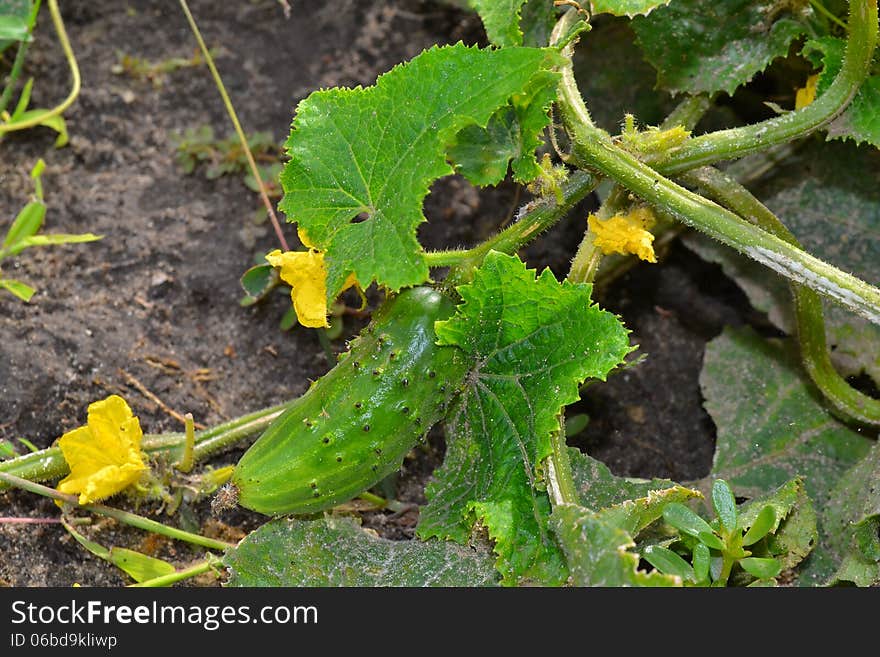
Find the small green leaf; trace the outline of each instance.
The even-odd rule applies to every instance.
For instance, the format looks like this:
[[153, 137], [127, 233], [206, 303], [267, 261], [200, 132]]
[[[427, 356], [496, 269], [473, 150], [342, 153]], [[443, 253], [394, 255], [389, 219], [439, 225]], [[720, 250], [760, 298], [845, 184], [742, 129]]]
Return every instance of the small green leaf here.
[[7, 124], [29, 121], [37, 117], [44, 116], [37, 125], [47, 127], [58, 133], [54, 145], [55, 148], [60, 148], [66, 145], [69, 141], [69, 135], [67, 130], [66, 121], [62, 115], [43, 116], [48, 113], [46, 109], [37, 108], [22, 112], [10, 120]]
[[679, 0], [659, 9], [647, 16], [635, 18], [632, 24], [647, 60], [658, 70], [658, 85], [674, 93], [683, 92], [693, 94], [723, 91], [730, 94], [762, 71], [775, 59], [786, 55], [792, 42], [806, 31], [805, 25], [784, 11], [775, 21], [770, 16], [770, 5], [747, 0]]
[[28, 303], [37, 290], [19, 281], [6, 278], [0, 278], [0, 289], [5, 289], [10, 292], [23, 301]]
[[718, 550], [724, 550], [724, 543], [713, 531], [700, 531], [697, 536], [700, 542], [710, 548]]
[[279, 519], [266, 523], [225, 554], [223, 561], [232, 574], [226, 586], [238, 587], [271, 586], [319, 587], [343, 586], [404, 587], [495, 586], [497, 578], [491, 554], [485, 549], [459, 546], [453, 543], [434, 540], [393, 541], [372, 536], [362, 529], [352, 518], [328, 516], [313, 520]]
[[89, 233], [83, 234], [48, 234], [32, 235], [18, 240], [13, 247], [9, 249], [10, 254], [14, 255], [27, 248], [39, 246], [45, 246], [92, 242], [103, 239], [103, 236]]
[[13, 123], [20, 120], [22, 116], [26, 111], [29, 104], [34, 82], [34, 78], [29, 78], [23, 86], [21, 93], [14, 109], [9, 118], [8, 122]]
[[680, 503], [674, 503], [666, 506], [663, 511], [663, 518], [668, 524], [682, 532], [691, 536], [699, 538], [701, 533], [706, 534], [713, 534], [712, 529], [706, 521], [689, 508]]
[[771, 558], [764, 558], [746, 557], [738, 561], [739, 565], [747, 572], [758, 579], [769, 579], [778, 576], [781, 572], [782, 568], [778, 560]]
[[170, 574], [176, 572], [175, 567], [166, 561], [125, 548], [117, 547], [111, 547], [107, 559], [128, 574], [137, 582], [141, 582]]
[[278, 270], [270, 264], [261, 264], [250, 268], [240, 277], [240, 283], [247, 295], [245, 298], [248, 302], [246, 303], [242, 302], [242, 305], [251, 305], [265, 298], [279, 283], [279, 277]]
[[723, 529], [728, 534], [737, 530], [737, 515], [736, 502], [732, 492], [727, 482], [722, 479], [718, 479], [713, 482], [711, 496], [713, 509], [717, 515]]
[[7, 41], [31, 41], [27, 19], [19, 16], [8, 16], [0, 15], [0, 43]]
[[642, 557], [663, 574], [676, 576], [684, 580], [697, 581], [694, 568], [678, 554], [661, 546], [653, 545], [648, 547], [642, 552]]
[[578, 384], [588, 378], [604, 379], [631, 349], [626, 330], [615, 316], [600, 309], [591, 301], [591, 286], [559, 283], [548, 269], [538, 276], [515, 257], [491, 251], [470, 284], [457, 288], [463, 300], [452, 319], [435, 324], [440, 344], [458, 345], [477, 365], [467, 378], [467, 385], [447, 421], [447, 450], [445, 460], [426, 492], [430, 502], [421, 511], [419, 535], [452, 538], [464, 543], [477, 521], [487, 527], [499, 558], [498, 566], [508, 584], [527, 577], [545, 583], [559, 583], [565, 579], [564, 559], [546, 526], [551, 504], [543, 484], [543, 461], [551, 454], [551, 434], [559, 429], [558, 415], [564, 406], [580, 399]]
[[773, 529], [776, 522], [776, 514], [773, 506], [767, 505], [762, 508], [744, 536], [742, 540], [742, 546], [748, 546], [752, 545], [763, 538]]
[[490, 118], [537, 76], [543, 78], [562, 61], [556, 50], [518, 47], [483, 50], [461, 44], [433, 48], [379, 77], [375, 86], [366, 88], [321, 90], [313, 93], [299, 104], [287, 148], [290, 157], [280, 178], [285, 194], [279, 206], [306, 233], [311, 244], [326, 252], [328, 305], [333, 302], [352, 272], [364, 289], [374, 280], [393, 290], [427, 281], [429, 272], [415, 229], [425, 220], [421, 204], [434, 180], [455, 172], [446, 157], [446, 148], [466, 125], [486, 126]]
[[18, 252], [22, 249], [14, 250], [13, 247], [22, 239], [32, 236], [37, 233], [42, 226], [46, 212], [46, 207], [44, 203], [37, 201], [33, 201], [26, 204], [18, 214], [9, 229], [2, 244], [3, 250], [8, 252], [10, 256]]
[[710, 549], [703, 543], [698, 543], [693, 550], [693, 567], [695, 582], [701, 583], [709, 581], [709, 573], [711, 558]]
[[34, 453], [40, 451], [40, 448], [36, 446], [33, 442], [23, 437], [18, 437], [18, 441], [27, 448], [29, 452]]
[[578, 414], [574, 414], [565, 418], [565, 433], [566, 437], [571, 437], [580, 433], [585, 430], [589, 423], [589, 416], [583, 412]]
[[17, 454], [13, 445], [10, 441], [4, 439], [0, 441], [0, 459], [7, 459], [15, 457]]

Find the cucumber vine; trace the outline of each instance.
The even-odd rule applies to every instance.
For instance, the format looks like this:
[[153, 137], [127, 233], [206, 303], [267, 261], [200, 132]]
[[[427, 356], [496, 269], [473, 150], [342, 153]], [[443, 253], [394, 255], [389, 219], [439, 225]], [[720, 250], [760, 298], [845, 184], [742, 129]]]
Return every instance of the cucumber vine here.
[[[197, 435], [145, 438], [144, 452], [193, 463], [248, 434], [263, 433], [236, 465], [219, 508], [237, 503], [268, 516], [294, 515], [294, 521], [271, 520], [235, 547], [202, 544], [224, 552], [233, 584], [308, 582], [369, 583], [341, 573], [317, 554], [310, 565], [272, 564], [272, 548], [290, 550], [310, 539], [336, 545], [344, 562], [349, 547], [396, 562], [424, 555], [423, 582], [454, 584], [493, 583], [505, 585], [770, 585], [797, 579], [819, 535], [837, 525], [842, 537], [820, 538], [819, 549], [836, 551], [820, 581], [880, 582], [877, 499], [865, 499], [858, 483], [877, 475], [877, 449], [866, 436], [880, 427], [880, 400], [857, 389], [836, 369], [829, 354], [823, 299], [880, 326], [880, 288], [804, 249], [786, 225], [723, 162], [756, 158], [820, 131], [880, 146], [880, 127], [852, 114], [856, 97], [864, 105], [878, 78], [872, 74], [878, 35], [877, 0], [850, 0], [844, 40], [834, 46], [842, 20], [818, 1], [765, 8], [738, 0], [721, 3], [718, 12], [742, 13], [730, 37], [763, 44], [741, 68], [722, 55], [692, 76], [689, 36], [676, 17], [705, 9], [707, 0], [514, 1], [502, 4], [472, 0], [493, 46], [436, 46], [380, 76], [373, 86], [316, 90], [296, 107], [279, 182], [284, 193], [279, 207], [295, 225], [305, 250], [286, 260], [298, 276], [272, 272], [282, 253], [246, 276], [247, 303], [257, 303], [283, 278], [290, 283], [293, 304], [304, 325], [322, 328], [344, 290], [377, 287], [387, 295], [374, 318], [336, 365], [296, 401]], [[747, 434], [738, 438], [755, 458], [732, 464], [727, 433], [713, 474], [698, 482], [645, 481], [614, 477], [604, 465], [565, 445], [564, 414], [587, 381], [605, 381], [635, 349], [625, 325], [593, 300], [594, 286], [616, 273], [627, 252], [653, 262], [655, 242], [690, 227], [788, 280], [803, 378], [781, 386], [790, 402], [848, 446], [837, 455], [817, 454], [830, 461], [828, 485], [786, 472], [736, 478], [769, 458]], [[639, 42], [671, 90], [687, 94], [661, 126], [639, 128], [638, 116], [625, 115], [619, 136], [597, 126], [575, 78], [573, 55], [603, 14], [630, 17]], [[411, 553], [365, 534], [329, 511], [369, 490], [392, 472], [435, 424], [445, 430], [446, 457], [427, 488]], [[508, 176], [534, 194], [509, 225], [472, 247], [426, 251], [417, 238], [424, 199], [435, 180], [456, 173], [479, 186], [495, 185]], [[695, 134], [721, 92], [731, 93], [804, 36], [816, 40], [814, 64], [829, 67], [809, 102], [757, 123]], [[565, 280], [527, 268], [518, 254], [598, 188], [604, 201], [588, 225]], [[52, 450], [0, 463], [2, 480], [45, 494], [24, 480], [49, 480], [66, 472], [64, 460]], [[265, 190], [228, 97], [220, 88], [258, 185]], [[857, 501], [851, 522], [843, 523], [828, 496]], [[463, 544], [475, 547], [460, 574], [446, 567]], [[216, 81], [220, 77], [185, 2], [181, 2]], [[712, 32], [699, 48], [726, 48], [723, 36]], [[709, 495], [716, 520], [701, 517], [703, 495]], [[407, 582], [387, 571], [371, 583]], [[732, 350], [752, 343], [749, 336], [730, 337]], [[156, 581], [175, 581], [160, 565]], [[811, 404], [812, 384], [826, 405]], [[677, 43], [660, 42], [671, 25]], [[292, 252], [275, 226], [284, 253]], [[750, 500], [738, 506], [733, 492]]]

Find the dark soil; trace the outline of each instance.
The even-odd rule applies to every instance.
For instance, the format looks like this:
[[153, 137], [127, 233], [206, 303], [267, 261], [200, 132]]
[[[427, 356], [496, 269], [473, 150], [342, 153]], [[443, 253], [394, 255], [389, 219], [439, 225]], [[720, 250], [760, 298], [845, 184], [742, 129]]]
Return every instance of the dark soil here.
[[[195, 43], [176, 2], [65, 1], [62, 9], [83, 76], [83, 91], [67, 115], [71, 145], [55, 150], [51, 131], [35, 128], [0, 142], [0, 216], [11, 219], [32, 192], [28, 172], [39, 157], [46, 159], [47, 232], [95, 232], [105, 236], [101, 242], [25, 252], [6, 272], [40, 289], [30, 304], [0, 297], [0, 439], [26, 438], [43, 448], [71, 428], [84, 424], [87, 404], [115, 392], [127, 398], [148, 434], [182, 429], [169, 409], [210, 425], [295, 397], [333, 364], [312, 330], [277, 328], [290, 300], [279, 294], [252, 308], [240, 308], [239, 276], [277, 243], [268, 225], [251, 220], [260, 202], [237, 175], [209, 181], [197, 172], [186, 177], [176, 162], [172, 134], [207, 124], [224, 137], [232, 129], [206, 68], [185, 68], [165, 74], [157, 84], [112, 72], [122, 53], [154, 61], [192, 55]], [[589, 387], [574, 411], [590, 414], [589, 427], [571, 441], [623, 475], [693, 480], [710, 471], [715, 427], [702, 408], [698, 380], [704, 346], [726, 324], [746, 321], [748, 306], [738, 289], [675, 242], [661, 265], [635, 269], [604, 291], [599, 303], [622, 316], [647, 360], [612, 377], [608, 383]], [[222, 3], [192, 0], [191, 7], [210, 46], [218, 48], [217, 63], [246, 131], [270, 131], [279, 142], [287, 133], [296, 103], [319, 86], [372, 84], [378, 74], [435, 43], [483, 41], [482, 26], [474, 16], [437, 3], [402, 0], [298, 0], [288, 20], [276, 0]], [[58, 524], [1, 523], [0, 583], [15, 586], [121, 585], [128, 582], [113, 566], [86, 553]], [[490, 234], [522, 203], [511, 184], [479, 191], [455, 176], [436, 183], [425, 205], [430, 222], [420, 233], [427, 247], [469, 245]], [[25, 74], [35, 77], [33, 106], [49, 106], [68, 93], [68, 72], [46, 11], [42, 12]], [[588, 199], [578, 211], [523, 254], [531, 265], [564, 275], [596, 199]], [[99, 543], [141, 549], [181, 566], [200, 557], [200, 551], [104, 520], [83, 530]], [[258, 526], [264, 518], [240, 510], [212, 518], [208, 499], [160, 520], [232, 539]], [[416, 450], [396, 479], [396, 497], [405, 502], [423, 503], [423, 486], [442, 459], [444, 441], [438, 431], [426, 449]], [[0, 516], [58, 517], [53, 502], [15, 490], [0, 494]], [[418, 516], [413, 513], [366, 512], [365, 523], [391, 539], [411, 538]], [[365, 320], [350, 318], [333, 349], [340, 351]], [[216, 466], [234, 462], [241, 450], [215, 458]], [[157, 504], [137, 509], [144, 514], [159, 513]]]

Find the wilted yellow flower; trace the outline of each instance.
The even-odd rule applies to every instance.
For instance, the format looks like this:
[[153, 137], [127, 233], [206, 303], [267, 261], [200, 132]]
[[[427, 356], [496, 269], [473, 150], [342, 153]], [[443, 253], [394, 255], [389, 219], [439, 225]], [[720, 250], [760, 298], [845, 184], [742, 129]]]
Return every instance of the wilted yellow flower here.
[[797, 90], [795, 102], [795, 109], [800, 109], [810, 104], [815, 100], [819, 75], [815, 74], [808, 77], [804, 87]]
[[89, 404], [87, 425], [66, 433], [59, 439], [58, 444], [70, 468], [70, 474], [58, 484], [58, 490], [63, 493], [79, 493], [79, 504], [87, 504], [111, 496], [136, 482], [147, 468], [140, 450], [143, 435], [138, 421], [123, 398], [112, 394], [107, 399]]
[[636, 208], [625, 214], [619, 214], [605, 220], [599, 219], [595, 214], [590, 214], [588, 218], [589, 229], [594, 233], [594, 245], [606, 255], [613, 253], [626, 254], [636, 254], [640, 259], [654, 263], [656, 259], [652, 244], [655, 236], [647, 230], [654, 225], [654, 216], [651, 210], [645, 207]]
[[[327, 290], [326, 286], [327, 272], [324, 261], [324, 252], [314, 247], [303, 229], [299, 229], [298, 233], [301, 241], [309, 249], [305, 251], [292, 251], [282, 252], [277, 249], [266, 255], [266, 259], [273, 267], [280, 268], [280, 278], [291, 286], [291, 297], [298, 321], [304, 326], [312, 328], [329, 327], [327, 319]], [[357, 284], [357, 280], [352, 273], [346, 281], [342, 291]]]

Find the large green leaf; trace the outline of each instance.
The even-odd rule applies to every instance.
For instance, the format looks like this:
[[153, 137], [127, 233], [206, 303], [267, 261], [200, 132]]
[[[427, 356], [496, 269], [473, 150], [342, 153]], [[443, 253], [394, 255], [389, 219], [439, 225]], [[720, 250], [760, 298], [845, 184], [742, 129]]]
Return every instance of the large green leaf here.
[[547, 72], [542, 75], [536, 75], [526, 88], [512, 99], [509, 105], [494, 114], [485, 128], [477, 125], [466, 126], [456, 137], [449, 149], [449, 157], [455, 165], [456, 171], [467, 177], [472, 183], [483, 186], [497, 184], [506, 176], [509, 162], [516, 182], [528, 182], [533, 180], [542, 172], [535, 156], [535, 151], [543, 142], [541, 136], [545, 127], [550, 123], [549, 108], [556, 96], [558, 77], [555, 73]]
[[840, 564], [832, 578], [832, 582], [847, 581], [862, 586], [869, 586], [880, 582], [880, 487], [880, 445], [875, 443], [867, 457], [853, 467], [842, 477], [833, 491], [823, 517], [828, 537], [829, 549], [834, 562]]
[[588, 378], [602, 379], [631, 350], [626, 331], [615, 316], [600, 309], [591, 302], [591, 286], [557, 282], [548, 269], [538, 276], [517, 258], [492, 251], [469, 285], [458, 288], [464, 301], [452, 319], [435, 324], [439, 342], [460, 347], [478, 364], [467, 378], [466, 387], [447, 421], [447, 457], [427, 491], [429, 502], [422, 512], [418, 533], [424, 537], [438, 536], [464, 542], [477, 521], [486, 526], [495, 544], [499, 568], [508, 584], [527, 579], [559, 584], [565, 577], [563, 558], [546, 525], [551, 505], [543, 484], [542, 465], [551, 450], [551, 434], [559, 429], [558, 417], [562, 407], [579, 399], [578, 385]]
[[[770, 527], [767, 545], [768, 553], [757, 556], [771, 556], [777, 559], [784, 570], [792, 568], [802, 562], [811, 552], [818, 538], [816, 511], [806, 491], [803, 479], [797, 476], [769, 494], [753, 499], [742, 506], [739, 513], [742, 527], [750, 528], [764, 507], [769, 506], [774, 510], [774, 520]], [[754, 553], [757, 547], [749, 546]]]
[[672, 502], [682, 503], [699, 495], [697, 491], [674, 485], [669, 488], [650, 491], [646, 497], [627, 500], [613, 506], [594, 511], [572, 504], [558, 505], [553, 512], [550, 523], [564, 550], [572, 582], [578, 586], [680, 586], [682, 582], [680, 578], [654, 572], [648, 573], [638, 569], [639, 555], [628, 550], [636, 546], [633, 537], [661, 516], [665, 506]]
[[706, 408], [717, 425], [717, 443], [711, 478], [721, 477], [729, 482], [739, 496], [761, 497], [795, 477], [803, 478], [807, 492], [817, 508], [820, 540], [800, 575], [800, 584], [815, 584], [825, 582], [838, 565], [828, 514], [835, 503], [834, 488], [846, 472], [866, 456], [873, 443], [868, 437], [842, 424], [827, 411], [799, 368], [795, 347], [790, 342], [764, 340], [749, 329], [727, 329], [707, 346], [700, 381]]
[[394, 290], [428, 280], [428, 269], [415, 231], [424, 218], [421, 204], [433, 181], [454, 171], [446, 159], [446, 147], [466, 125], [485, 126], [492, 115], [514, 95], [526, 89], [535, 76], [543, 76], [560, 61], [554, 50], [517, 47], [485, 50], [461, 45], [433, 48], [380, 77], [374, 87], [349, 89], [338, 88], [314, 92], [299, 104], [287, 147], [290, 158], [280, 177], [285, 195], [279, 207], [306, 232], [309, 242], [326, 252], [328, 301], [335, 298], [352, 272], [364, 288], [373, 280]]
[[650, 573], [638, 569], [639, 555], [628, 550], [636, 545], [629, 533], [593, 512], [576, 505], [561, 505], [554, 510], [552, 524], [553, 529], [563, 547], [571, 574], [572, 583], [577, 586], [604, 586], [609, 587], [632, 586], [681, 586], [681, 579], [661, 574], [655, 571]]
[[664, 479], [656, 479], [650, 480], [615, 476], [605, 464], [581, 452], [577, 449], [569, 447], [568, 451], [574, 483], [582, 506], [591, 510], [598, 510], [619, 504], [629, 500], [648, 496], [649, 492], [674, 487], [674, 482]]
[[434, 586], [491, 586], [496, 584], [497, 577], [490, 552], [441, 541], [392, 541], [371, 536], [351, 518], [330, 516], [314, 520], [280, 519], [269, 522], [250, 534], [237, 546], [227, 551], [223, 559], [231, 574], [227, 585], [235, 587], [275, 586], [375, 586], [397, 587]]
[[[788, 160], [763, 182], [755, 191], [796, 236], [807, 251], [873, 284], [880, 284], [880, 153], [871, 147], [813, 140], [802, 149], [797, 157]], [[726, 272], [739, 283], [755, 307], [767, 313], [770, 320], [785, 331], [793, 334], [794, 324], [787, 282], [778, 275], [707, 238], [689, 234], [685, 242], [706, 259], [720, 263]], [[832, 360], [844, 375], [868, 374], [880, 386], [880, 327], [852, 314], [836, 304], [827, 301], [825, 305], [826, 325]]]
[[774, 18], [770, 16], [773, 3], [760, 3], [753, 0], [677, 0], [667, 6], [658, 8], [648, 16], [634, 18], [633, 25], [646, 58], [658, 71], [658, 85], [672, 92], [711, 93], [722, 91], [732, 94], [736, 88], [750, 81], [754, 75], [763, 70], [776, 58], [787, 54], [790, 44], [805, 31], [804, 24], [784, 11]]
[[[858, 92], [844, 112], [827, 127], [828, 138], [851, 138], [858, 144], [866, 142], [880, 148], [880, 75], [871, 75], [863, 83]], [[821, 66], [816, 92], [817, 97], [824, 93], [842, 67], [846, 43], [844, 39], [827, 36], [807, 41], [802, 50], [803, 54], [817, 66]]]

